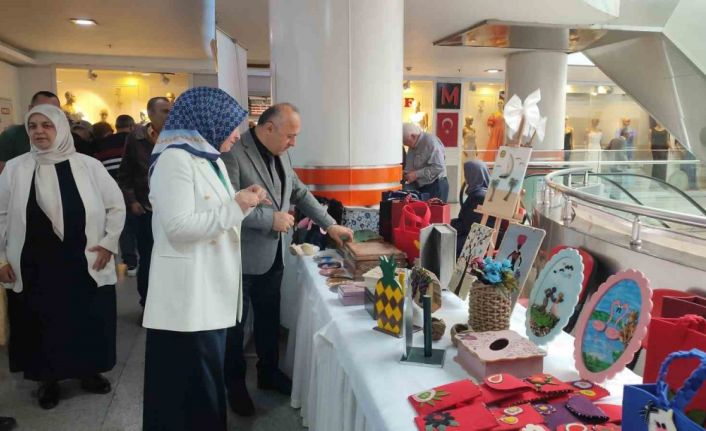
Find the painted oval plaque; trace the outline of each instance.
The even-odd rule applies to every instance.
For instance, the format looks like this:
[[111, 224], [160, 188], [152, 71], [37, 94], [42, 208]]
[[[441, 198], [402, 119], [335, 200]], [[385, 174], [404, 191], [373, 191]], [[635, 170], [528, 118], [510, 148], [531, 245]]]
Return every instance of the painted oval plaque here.
[[646, 334], [651, 315], [652, 303], [649, 282], [643, 273], [635, 270], [625, 270], [610, 277], [599, 288], [584, 308], [577, 323], [574, 355], [576, 367], [582, 379], [598, 382], [611, 378], [621, 370], [631, 361]]
[[550, 259], [540, 273], [530, 294], [526, 316], [526, 332], [530, 340], [539, 345], [545, 345], [557, 336], [568, 323], [578, 302], [583, 280], [583, 262], [578, 250], [568, 248], [560, 251]]

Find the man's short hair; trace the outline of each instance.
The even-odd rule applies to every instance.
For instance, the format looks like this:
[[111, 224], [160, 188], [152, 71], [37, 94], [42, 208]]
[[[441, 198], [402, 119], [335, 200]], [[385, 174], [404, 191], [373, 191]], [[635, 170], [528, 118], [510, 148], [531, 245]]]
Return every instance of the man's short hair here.
[[120, 129], [127, 128], [134, 126], [135, 122], [133, 118], [129, 115], [124, 114], [120, 115], [119, 115], [116, 119], [115, 125], [116, 129]]
[[39, 91], [32, 96], [31, 101], [31, 105], [35, 105], [37, 98], [41, 97], [50, 98], [55, 98], [59, 100], [58, 96], [52, 92], [48, 91]]
[[150, 98], [147, 104], [147, 108], [148, 112], [150, 111], [154, 111], [156, 104], [160, 101], [164, 101], [168, 103], [169, 103], [169, 101], [166, 97], [161, 96]]
[[412, 134], [417, 135], [421, 133], [422, 132], [421, 128], [417, 124], [409, 122], [405, 123], [403, 123], [402, 131], [403, 135], [403, 140], [404, 140], [408, 139]]
[[264, 124], [268, 122], [272, 122], [275, 120], [280, 118], [285, 108], [290, 108], [293, 112], [300, 113], [297, 107], [291, 103], [283, 102], [271, 106], [262, 113], [258, 120], [258, 124]]

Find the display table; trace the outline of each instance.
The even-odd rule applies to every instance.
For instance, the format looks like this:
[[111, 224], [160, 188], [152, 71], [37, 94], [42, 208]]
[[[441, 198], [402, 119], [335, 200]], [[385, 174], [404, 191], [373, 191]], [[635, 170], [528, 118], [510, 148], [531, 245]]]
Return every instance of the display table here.
[[[451, 344], [450, 327], [456, 323], [466, 323], [468, 315], [467, 307], [459, 298], [448, 292], [443, 292], [443, 306], [433, 316], [443, 318], [447, 325], [445, 336], [438, 342], [432, 343], [434, 348], [446, 349], [444, 368], [436, 368], [399, 364], [403, 349], [403, 341], [371, 329], [376, 325], [362, 306], [342, 306], [335, 291], [329, 290], [312, 257], [295, 257], [289, 261], [288, 275], [283, 286], [283, 308], [296, 308], [296, 326], [292, 325], [284, 365], [284, 369], [293, 373], [292, 407], [301, 409], [302, 422], [313, 431], [349, 430], [400, 431], [416, 429], [413, 420], [416, 414], [407, 400], [408, 395], [470, 376], [453, 359], [456, 355], [456, 348]], [[574, 380], [578, 378], [573, 359], [573, 337], [562, 332], [547, 348], [548, 354], [544, 362], [544, 371], [563, 380]], [[612, 393], [610, 397], [600, 402], [622, 404], [622, 385], [641, 383], [641, 378], [626, 368], [613, 379], [602, 384]], [[525, 331], [524, 307], [517, 306], [512, 316], [511, 328], [523, 335]], [[415, 345], [421, 346], [423, 338], [421, 332], [414, 335]]]

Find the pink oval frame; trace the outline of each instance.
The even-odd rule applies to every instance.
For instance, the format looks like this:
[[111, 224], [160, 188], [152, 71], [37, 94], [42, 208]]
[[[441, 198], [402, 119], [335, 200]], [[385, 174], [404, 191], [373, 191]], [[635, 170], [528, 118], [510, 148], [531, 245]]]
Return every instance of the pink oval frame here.
[[[576, 336], [574, 344], [574, 355], [575, 365], [581, 378], [587, 380], [598, 383], [611, 378], [621, 371], [632, 359], [641, 345], [642, 340], [646, 335], [651, 316], [652, 304], [652, 292], [647, 278], [642, 272], [632, 269], [619, 272], [611, 276], [602, 284], [584, 307], [581, 313], [576, 326]], [[586, 327], [595, 308], [605, 294], [618, 283], [623, 280], [632, 280], [639, 286], [641, 293], [641, 304], [640, 317], [634, 334], [621, 356], [606, 370], [596, 373], [587, 369], [584, 363], [582, 352], [583, 339]]]

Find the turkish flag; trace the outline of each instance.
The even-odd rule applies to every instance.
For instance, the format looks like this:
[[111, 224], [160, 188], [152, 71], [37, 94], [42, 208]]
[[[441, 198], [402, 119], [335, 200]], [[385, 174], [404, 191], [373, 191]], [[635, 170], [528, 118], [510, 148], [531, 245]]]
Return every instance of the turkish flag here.
[[445, 112], [438, 112], [436, 120], [436, 133], [439, 138], [445, 147], [458, 147], [458, 122], [459, 114], [456, 112], [451, 113]]

